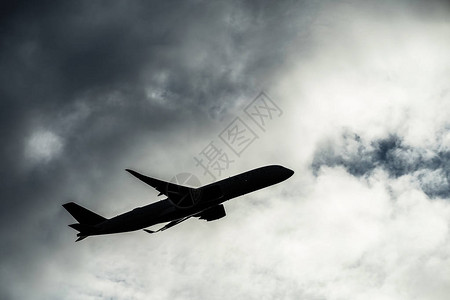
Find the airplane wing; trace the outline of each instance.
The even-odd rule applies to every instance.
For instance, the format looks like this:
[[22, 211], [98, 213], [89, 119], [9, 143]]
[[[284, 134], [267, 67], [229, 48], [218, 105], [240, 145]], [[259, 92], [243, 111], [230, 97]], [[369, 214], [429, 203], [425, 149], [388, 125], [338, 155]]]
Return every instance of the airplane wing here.
[[192, 216], [188, 216], [177, 220], [172, 221], [163, 227], [155, 231], [154, 231], [147, 229], [142, 229], [146, 232], [151, 234], [154, 233], [158, 232], [163, 231], [176, 225], [190, 218]]
[[187, 208], [192, 206], [196, 204], [199, 199], [199, 190], [197, 189], [184, 186], [169, 182], [164, 181], [146, 176], [139, 173], [130, 169], [126, 169], [126, 171], [157, 190], [159, 192], [158, 196], [162, 195], [166, 195], [172, 203], [176, 206], [180, 208]]
[[221, 204], [220, 204], [207, 209], [199, 213], [192, 216], [189, 216], [176, 220], [170, 222], [161, 228], [155, 231], [147, 229], [142, 229], [146, 232], [151, 234], [166, 230], [190, 218], [191, 217], [197, 217], [200, 219], [206, 220], [207, 221], [211, 221], [219, 219], [226, 216], [226, 213], [223, 205]]

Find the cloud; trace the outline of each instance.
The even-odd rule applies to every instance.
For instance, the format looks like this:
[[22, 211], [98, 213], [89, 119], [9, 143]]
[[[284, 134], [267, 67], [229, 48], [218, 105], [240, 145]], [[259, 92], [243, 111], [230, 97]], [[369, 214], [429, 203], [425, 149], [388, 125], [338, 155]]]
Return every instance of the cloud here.
[[[83, 269], [66, 261], [90, 259], [92, 248], [77, 253], [65, 248], [66, 224], [71, 221], [59, 205], [72, 199], [110, 217], [149, 200], [149, 191], [119, 171], [132, 166], [152, 171], [155, 176], [169, 179], [180, 170], [180, 165], [192, 165], [192, 155], [201, 150], [196, 142], [208, 139], [218, 120], [235, 108], [235, 103], [253, 97], [266, 83], [280, 65], [291, 41], [297, 32], [292, 22], [308, 24], [310, 16], [296, 20], [303, 6], [279, 5], [241, 3], [233, 4], [208, 4], [194, 1], [146, 3], [102, 3], [80, 2], [76, 4], [38, 5], [18, 1], [5, 6], [1, 24], [2, 46], [0, 52], [0, 92], [2, 100], [0, 127], [4, 146], [0, 150], [4, 163], [1, 170], [2, 212], [1, 221], [2, 251], [2, 298], [29, 297], [40, 286], [43, 299], [48, 296], [80, 298], [75, 294], [88, 290], [91, 297], [102, 297], [98, 290], [108, 287], [95, 281], [95, 276], [84, 273]], [[72, 275], [79, 280], [69, 285], [67, 273], [79, 271], [81, 275]], [[69, 290], [62, 291], [54, 289], [58, 281]], [[296, 7], [298, 13], [292, 14], [288, 10]], [[315, 15], [313, 6], [307, 12]], [[88, 281], [93, 283], [90, 291]]]
[[382, 139], [370, 142], [364, 141], [358, 135], [354, 134], [345, 133], [337, 144], [330, 142], [328, 144], [318, 148], [313, 160], [312, 165], [313, 172], [317, 174], [322, 166], [343, 166], [352, 175], [357, 176], [370, 177], [378, 168], [386, 171], [389, 176], [396, 178], [410, 175], [411, 179], [417, 182], [423, 191], [430, 197], [441, 197], [448, 198], [450, 192], [448, 178], [448, 163], [449, 152], [436, 149], [432, 149], [414, 148], [404, 144], [398, 136], [392, 136]]
[[59, 137], [50, 131], [43, 130], [39, 130], [34, 132], [30, 138], [26, 142], [25, 157], [35, 162], [48, 162], [54, 157], [59, 155], [62, 150], [63, 143]]
[[[197, 1], [163, 2], [79, 2], [72, 4], [37, 5], [18, 1], [6, 7], [5, 17], [1, 19], [0, 75], [2, 154], [4, 164], [0, 170], [2, 199], [1, 298], [115, 299], [221, 298], [225, 295], [237, 298], [372, 299], [446, 299], [448, 292], [449, 217], [447, 157], [449, 149], [448, 108], [448, 6], [438, 1], [425, 6], [413, 1], [365, 3], [341, 2], [292, 3], [288, 1], [255, 4], [251, 2], [207, 3]], [[224, 128], [261, 89], [266, 89], [284, 113], [238, 160], [229, 175], [267, 163], [282, 163], [296, 171], [295, 176], [283, 184], [225, 204], [228, 217], [214, 223], [188, 221], [171, 230], [151, 237], [143, 232], [93, 238], [74, 244], [73, 230], [65, 226], [73, 221], [59, 205], [72, 199], [108, 218], [156, 199], [155, 193], [120, 170], [130, 166], [164, 180], [193, 167], [192, 157]]]

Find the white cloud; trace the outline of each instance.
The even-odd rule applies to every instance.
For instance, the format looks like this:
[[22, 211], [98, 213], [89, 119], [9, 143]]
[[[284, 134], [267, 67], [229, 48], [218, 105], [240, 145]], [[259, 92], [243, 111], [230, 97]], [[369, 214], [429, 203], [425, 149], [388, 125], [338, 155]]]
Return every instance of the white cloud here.
[[[221, 299], [225, 295], [237, 298], [262, 299], [284, 298], [291, 299], [399, 299], [447, 299], [450, 285], [446, 270], [450, 267], [449, 248], [450, 204], [440, 199], [431, 201], [405, 177], [393, 180], [380, 170], [368, 179], [358, 179], [339, 168], [323, 168], [317, 178], [301, 179], [295, 177], [281, 185], [225, 203], [228, 217], [211, 223], [195, 220], [189, 221], [162, 234], [148, 235], [142, 232], [111, 236], [90, 238], [69, 248], [53, 260], [52, 266], [58, 271], [54, 278], [48, 275], [53, 273], [47, 270], [41, 286], [66, 285], [70, 291], [97, 298], [142, 299], [153, 298], [172, 299], [195, 298]], [[301, 191], [304, 185], [311, 187], [308, 192]], [[70, 256], [72, 263], [63, 263]]]
[[[363, 10], [353, 13], [338, 6], [328, 10], [324, 10], [313, 27], [316, 31], [313, 39], [314, 51], [308, 56], [292, 54], [293, 67], [280, 80], [279, 94], [281, 99], [288, 99], [299, 120], [298, 126], [312, 132], [315, 138], [322, 138], [326, 135], [333, 135], [337, 128], [345, 127], [355, 132], [363, 132], [369, 140], [382, 137], [388, 133], [397, 132], [412, 146], [425, 146], [436, 142], [435, 134], [447, 124], [450, 116], [449, 86], [448, 82], [450, 63], [450, 58], [443, 53], [450, 53], [450, 41], [444, 37], [450, 35], [450, 24], [441, 21], [423, 20], [404, 16], [397, 19]], [[346, 21], [338, 19], [332, 9], [336, 9], [342, 16], [346, 16]]]
[[25, 145], [25, 157], [33, 163], [46, 163], [59, 156], [63, 148], [63, 140], [51, 130], [40, 129], [33, 132], [30, 137], [27, 138]]
[[[416, 299], [447, 299], [450, 293], [449, 268], [450, 206], [447, 199], [428, 199], [416, 178], [431, 189], [445, 187], [440, 171], [410, 174], [394, 179], [378, 169], [365, 178], [356, 178], [341, 168], [322, 168], [315, 178], [308, 167], [320, 142], [329, 137], [347, 155], [358, 150], [357, 143], [339, 142], [343, 132], [356, 132], [369, 147], [371, 141], [395, 132], [410, 146], [422, 149], [439, 149], [441, 140], [447, 141], [446, 126], [450, 111], [447, 88], [448, 62], [446, 53], [450, 53], [449, 24], [411, 18], [406, 11], [403, 18], [375, 15], [368, 11], [355, 9], [343, 11], [334, 6], [323, 10], [312, 33], [314, 46], [310, 53], [292, 54], [289, 60], [289, 68], [270, 92], [285, 113], [274, 125], [279, 131], [270, 130], [248, 150], [238, 163], [240, 168], [254, 167], [265, 161], [282, 163], [296, 171], [294, 177], [275, 187], [226, 203], [227, 217], [212, 223], [190, 220], [166, 232], [149, 236], [142, 232], [102, 237], [92, 237], [73, 245], [70, 230], [61, 242], [70, 245], [58, 250], [58, 255], [48, 257], [43, 261], [42, 277], [35, 281], [34, 289], [20, 291], [25, 298], [39, 288], [43, 293], [34, 297], [77, 299], [80, 295], [95, 299], [177, 299], [193, 298], [221, 299], [225, 297], [253, 299]], [[154, 176], [170, 178], [177, 167], [186, 165], [183, 159], [173, 157], [167, 150], [179, 147], [183, 153], [190, 151], [189, 160], [207, 144], [192, 145], [192, 140], [164, 138], [164, 132], [154, 136], [159, 144], [142, 142], [139, 149], [126, 153], [127, 159], [154, 171]], [[121, 177], [97, 188], [101, 191], [95, 198], [105, 207], [116, 200], [115, 209], [148, 199], [145, 186], [138, 193], [138, 184], [125, 186]], [[49, 161], [61, 153], [64, 143], [56, 133], [46, 130], [34, 132], [26, 143], [26, 156], [37, 161]], [[394, 153], [398, 160], [409, 162], [421, 153], [404, 151]], [[159, 97], [162, 91], [149, 91]], [[87, 113], [74, 118], [81, 121]], [[202, 136], [195, 139], [210, 141]]]

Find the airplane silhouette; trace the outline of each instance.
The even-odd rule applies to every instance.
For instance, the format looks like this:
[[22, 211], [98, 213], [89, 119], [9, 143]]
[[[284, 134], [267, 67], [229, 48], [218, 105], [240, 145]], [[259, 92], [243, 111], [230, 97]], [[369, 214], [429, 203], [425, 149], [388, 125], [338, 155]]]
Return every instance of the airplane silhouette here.
[[[293, 175], [294, 171], [278, 165], [272, 165], [255, 169], [197, 188], [193, 188], [149, 177], [129, 169], [125, 169], [132, 175], [159, 191], [159, 195], [166, 195], [166, 199], [141, 207], [136, 208], [130, 211], [109, 219], [103, 217], [73, 202], [62, 205], [79, 223], [68, 225], [79, 232], [77, 242], [89, 236], [127, 232], [143, 229], [149, 233], [153, 233], [163, 231], [188, 219], [194, 217], [208, 221], [220, 219], [226, 215], [222, 202], [282, 182]], [[145, 228], [156, 224], [170, 222], [155, 232]]]

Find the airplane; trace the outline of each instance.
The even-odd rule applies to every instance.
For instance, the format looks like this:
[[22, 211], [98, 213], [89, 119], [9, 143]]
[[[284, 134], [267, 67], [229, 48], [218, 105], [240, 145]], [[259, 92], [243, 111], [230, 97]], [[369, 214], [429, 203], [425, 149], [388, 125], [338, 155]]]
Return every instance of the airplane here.
[[[67, 225], [78, 231], [76, 243], [90, 236], [128, 232], [142, 229], [149, 234], [163, 231], [176, 225], [190, 218], [197, 218], [209, 221], [217, 220], [226, 216], [226, 212], [222, 203], [226, 201], [284, 181], [293, 175], [294, 171], [278, 165], [271, 165], [258, 168], [197, 188], [189, 187], [148, 177], [130, 169], [125, 169], [129, 173], [154, 188], [159, 192], [158, 196], [165, 195], [166, 199], [141, 207], [136, 208], [130, 211], [109, 219], [103, 217], [73, 202], [62, 205], [79, 223]], [[170, 222], [156, 231], [149, 230], [145, 228], [158, 224]]]

